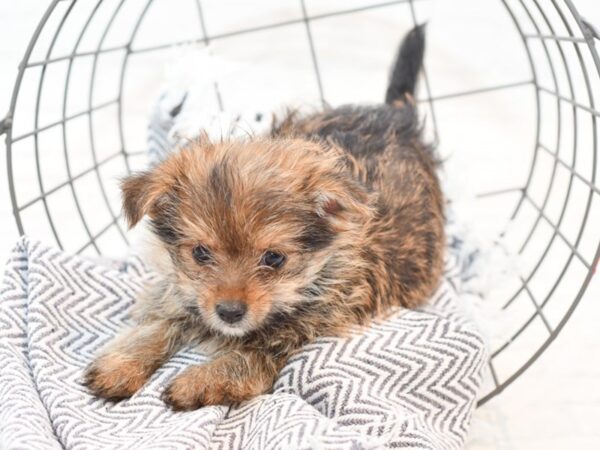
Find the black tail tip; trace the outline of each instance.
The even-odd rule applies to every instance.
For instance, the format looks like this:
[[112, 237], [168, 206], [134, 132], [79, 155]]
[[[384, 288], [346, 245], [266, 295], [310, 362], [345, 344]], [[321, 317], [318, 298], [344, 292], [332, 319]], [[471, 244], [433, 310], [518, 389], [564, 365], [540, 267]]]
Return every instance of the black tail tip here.
[[423, 64], [425, 48], [425, 34], [426, 22], [414, 27], [404, 38], [400, 46], [396, 60], [392, 68], [390, 79], [385, 98], [386, 103], [391, 104], [395, 101], [401, 99], [407, 94], [414, 95], [418, 76]]

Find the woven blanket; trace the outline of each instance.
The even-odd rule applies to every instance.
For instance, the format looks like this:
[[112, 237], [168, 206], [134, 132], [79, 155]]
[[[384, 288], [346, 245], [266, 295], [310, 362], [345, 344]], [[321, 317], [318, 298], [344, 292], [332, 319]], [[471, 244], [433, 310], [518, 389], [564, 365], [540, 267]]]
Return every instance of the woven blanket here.
[[141, 448], [148, 449], [219, 448], [274, 449], [310, 448], [353, 449], [394, 447], [444, 449], [462, 446], [476, 398], [485, 351], [481, 337], [461, 312], [460, 299], [456, 294], [459, 262], [449, 255], [445, 280], [428, 305], [416, 311], [400, 311], [349, 338], [323, 338], [310, 345], [287, 363], [271, 392], [241, 405], [207, 407], [191, 412], [171, 412], [158, 397], [170, 379], [190, 364], [207, 358], [193, 349], [182, 351], [154, 375], [146, 386], [130, 399], [116, 404], [92, 397], [80, 383], [83, 370], [100, 346], [109, 341], [128, 320], [128, 312], [143, 284], [154, 276], [135, 258], [117, 266], [83, 259], [23, 238], [12, 251], [0, 292], [0, 447], [4, 449], [46, 449]]

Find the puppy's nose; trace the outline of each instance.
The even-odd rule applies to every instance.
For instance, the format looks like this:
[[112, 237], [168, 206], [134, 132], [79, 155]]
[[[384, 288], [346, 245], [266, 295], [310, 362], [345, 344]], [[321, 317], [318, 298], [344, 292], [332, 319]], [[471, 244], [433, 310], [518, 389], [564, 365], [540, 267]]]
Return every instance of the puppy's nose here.
[[219, 317], [224, 321], [231, 324], [238, 322], [243, 318], [247, 310], [246, 304], [240, 301], [236, 300], [224, 300], [216, 305], [216, 311]]

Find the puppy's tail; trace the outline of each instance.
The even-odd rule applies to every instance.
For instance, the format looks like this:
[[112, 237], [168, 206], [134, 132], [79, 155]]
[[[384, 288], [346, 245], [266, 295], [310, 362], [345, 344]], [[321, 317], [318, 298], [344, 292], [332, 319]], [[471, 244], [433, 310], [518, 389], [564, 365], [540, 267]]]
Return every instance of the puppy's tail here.
[[414, 95], [417, 79], [423, 63], [425, 47], [425, 25], [418, 25], [411, 30], [404, 38], [398, 52], [396, 60], [392, 68], [390, 79], [386, 94], [385, 102], [391, 105], [397, 100], [402, 100], [406, 94]]

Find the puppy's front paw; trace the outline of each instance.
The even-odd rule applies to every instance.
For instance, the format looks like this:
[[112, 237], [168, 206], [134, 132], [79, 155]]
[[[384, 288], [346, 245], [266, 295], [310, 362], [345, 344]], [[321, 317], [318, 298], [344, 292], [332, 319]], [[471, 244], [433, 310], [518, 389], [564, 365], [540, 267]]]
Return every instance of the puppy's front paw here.
[[112, 400], [119, 400], [130, 397], [144, 385], [148, 378], [149, 374], [142, 362], [138, 360], [128, 358], [121, 354], [108, 354], [100, 357], [93, 362], [86, 370], [83, 383], [94, 395]]
[[208, 405], [207, 398], [212, 396], [207, 394], [210, 389], [205, 371], [202, 367], [190, 367], [182, 373], [174, 378], [170, 384], [162, 394], [162, 400], [174, 410], [181, 411], [195, 410], [205, 405]]
[[177, 411], [186, 411], [198, 409], [203, 406], [218, 405], [226, 405], [243, 401], [253, 397], [258, 394], [249, 389], [244, 389], [246, 384], [241, 380], [233, 380], [223, 377], [217, 377], [208, 369], [202, 366], [188, 368], [181, 374], [174, 379], [164, 392], [162, 396], [163, 401], [173, 409]]

